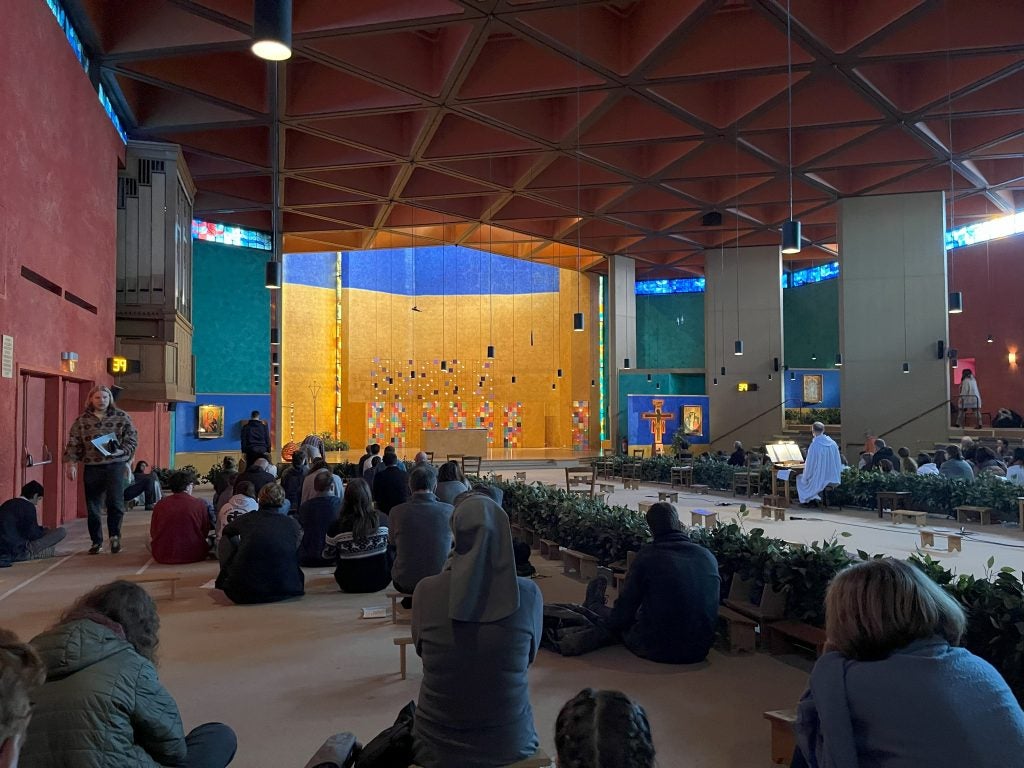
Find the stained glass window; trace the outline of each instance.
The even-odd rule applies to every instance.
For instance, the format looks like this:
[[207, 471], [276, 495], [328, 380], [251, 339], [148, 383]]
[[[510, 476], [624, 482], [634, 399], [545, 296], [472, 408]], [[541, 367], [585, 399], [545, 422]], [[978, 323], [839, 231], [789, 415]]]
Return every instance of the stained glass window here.
[[193, 219], [192, 224], [192, 237], [199, 240], [237, 246], [266, 250], [272, 250], [272, 236], [268, 233], [224, 224]]

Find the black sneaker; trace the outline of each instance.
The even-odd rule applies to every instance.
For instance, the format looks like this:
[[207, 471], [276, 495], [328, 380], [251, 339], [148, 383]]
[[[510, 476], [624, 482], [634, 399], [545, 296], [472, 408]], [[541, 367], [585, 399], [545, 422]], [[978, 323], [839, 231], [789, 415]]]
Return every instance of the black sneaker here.
[[103, 551], [103, 547], [102, 543], [93, 543], [90, 547], [87, 554], [94, 555], [98, 554]]
[[118, 554], [121, 550], [121, 541], [119, 536], [111, 536], [110, 540], [111, 554]]

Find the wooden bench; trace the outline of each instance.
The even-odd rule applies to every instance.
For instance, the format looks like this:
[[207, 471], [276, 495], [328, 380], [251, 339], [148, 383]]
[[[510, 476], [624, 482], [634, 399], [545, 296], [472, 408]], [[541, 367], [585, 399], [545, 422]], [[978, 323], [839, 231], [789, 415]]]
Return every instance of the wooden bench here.
[[822, 655], [826, 641], [826, 634], [824, 629], [796, 621], [785, 620], [768, 623], [764, 630], [767, 635], [769, 650], [772, 655], [778, 655], [792, 652], [796, 648], [802, 648], [813, 649], [817, 658]]
[[903, 509], [892, 509], [892, 521], [893, 525], [904, 521], [905, 520], [919, 526], [925, 524], [927, 520], [927, 512]]
[[410, 635], [409, 637], [398, 637], [393, 639], [394, 646], [398, 646], [400, 655], [400, 673], [403, 680], [407, 678], [407, 662], [406, 653], [407, 647], [413, 643], [413, 639]]
[[946, 537], [947, 543], [947, 552], [962, 551], [962, 536], [958, 534], [949, 533], [927, 530], [920, 530], [921, 547], [935, 547], [935, 536], [942, 536]]
[[675, 491], [658, 491], [658, 498], [659, 502], [667, 502], [678, 503], [679, 499], [679, 493]]
[[552, 560], [559, 560], [560, 558], [559, 552], [560, 546], [557, 542], [540, 538], [540, 553], [545, 559]]
[[884, 510], [894, 510], [898, 506], [905, 509], [913, 493], [906, 491], [880, 491], [876, 493], [876, 502], [879, 519], [882, 518]]
[[1024, 531], [1024, 497], [1018, 497], [1018, 526]]
[[729, 649], [731, 653], [744, 652], [754, 652], [756, 648], [756, 630], [757, 622], [745, 615], [726, 606], [721, 605], [718, 612], [719, 619], [725, 622], [728, 635]]
[[623, 484], [625, 489], [640, 490], [640, 478], [633, 478], [627, 477], [623, 479]]
[[796, 746], [796, 738], [794, 728], [797, 716], [796, 710], [783, 710], [767, 711], [762, 714], [769, 721], [771, 728], [771, 764], [776, 765], [790, 765]]
[[179, 572], [167, 573], [154, 572], [156, 573], [145, 572], [141, 574], [134, 574], [129, 576], [123, 577], [123, 580], [137, 584], [149, 584], [167, 582], [170, 584], [170, 599], [174, 600], [176, 596], [176, 586], [183, 576]]
[[[542, 748], [538, 748], [536, 752], [532, 756], [502, 767], [505, 768], [548, 768], [553, 765], [552, 758], [545, 753]], [[414, 764], [409, 766], [409, 768], [420, 768], [420, 766]]]
[[700, 527], [713, 528], [717, 522], [717, 512], [705, 510], [691, 510], [691, 525]]
[[709, 486], [705, 484], [693, 484], [689, 487], [695, 492], [699, 494], [707, 494], [709, 491]]
[[766, 586], [762, 593], [760, 603], [754, 604], [750, 599], [754, 584], [753, 580], [741, 578], [738, 574], [734, 574], [729, 594], [723, 603], [728, 607], [753, 620], [762, 627], [770, 622], [781, 620], [785, 614], [787, 595], [785, 590], [776, 590]]
[[[412, 595], [407, 594], [396, 591], [389, 591], [385, 594], [391, 601], [391, 609], [392, 623], [395, 624], [399, 623], [398, 615], [401, 601], [406, 598], [411, 599]], [[407, 615], [402, 618], [402, 623], [408, 623], [412, 619]], [[402, 609], [404, 613], [406, 609]]]
[[955, 508], [957, 515], [957, 521], [962, 524], [970, 521], [970, 518], [977, 515], [982, 525], [987, 525], [991, 524], [991, 507], [979, 506], [962, 505]]
[[610, 494], [614, 492], [616, 488], [614, 484], [608, 483], [598, 483], [597, 487], [600, 492], [606, 494]]
[[563, 574], [567, 576], [570, 570], [575, 570], [580, 577], [589, 581], [596, 577], [599, 560], [594, 556], [562, 547], [560, 551], [563, 565]]

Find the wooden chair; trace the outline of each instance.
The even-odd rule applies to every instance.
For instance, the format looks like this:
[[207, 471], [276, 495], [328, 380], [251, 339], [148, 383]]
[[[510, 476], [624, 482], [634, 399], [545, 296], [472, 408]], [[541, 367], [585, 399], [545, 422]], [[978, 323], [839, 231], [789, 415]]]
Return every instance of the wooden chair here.
[[592, 467], [578, 466], [565, 469], [566, 481], [566, 490], [571, 494], [587, 496], [592, 498], [595, 492], [596, 476], [596, 470]]
[[633, 459], [641, 459], [645, 458], [646, 453], [646, 449], [642, 448], [637, 449], [633, 449], [632, 453]]
[[453, 454], [447, 454], [446, 461], [455, 461], [462, 464], [464, 458], [464, 454], [458, 453]]
[[478, 456], [470, 456], [463, 456], [461, 460], [463, 472], [468, 475], [470, 474], [479, 475], [481, 470], [482, 457]]
[[433, 451], [425, 451], [424, 453], [426, 454], [429, 463], [432, 464], [434, 463], [434, 455], [435, 455]]

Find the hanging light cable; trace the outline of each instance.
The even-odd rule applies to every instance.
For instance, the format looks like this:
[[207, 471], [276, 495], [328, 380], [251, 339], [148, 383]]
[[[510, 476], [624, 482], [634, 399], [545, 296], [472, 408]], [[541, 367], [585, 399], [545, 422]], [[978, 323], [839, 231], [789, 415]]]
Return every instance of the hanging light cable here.
[[[949, 229], [955, 229], [955, 183], [952, 104], [951, 58], [949, 49], [947, 46], [946, 55], [947, 83], [947, 120], [950, 186], [949, 209]], [[959, 314], [963, 312], [963, 297], [962, 292], [950, 290], [948, 297], [948, 314]], [[950, 249], [949, 254], [949, 286], [952, 290], [954, 284], [954, 259], [955, 249]], [[946, 36], [949, 40], [949, 30], [948, 7], [945, 14], [946, 27]]]
[[576, 44], [576, 72], [577, 76], [576, 99], [577, 114], [576, 125], [577, 214], [576, 232], [577, 236], [576, 259], [577, 283], [577, 307], [573, 317], [573, 332], [584, 332], [584, 317], [581, 307], [581, 285], [582, 281], [581, 264], [582, 211], [581, 198], [581, 161], [580, 156], [581, 134], [581, 82], [579, 78], [581, 37], [580, 5], [577, 1], [576, 8], [577, 37]]
[[734, 344], [734, 356], [742, 356], [744, 352], [744, 344], [740, 332], [740, 290], [739, 286], [740, 278], [739, 228], [739, 216], [740, 210], [738, 176], [738, 155], [739, 137], [737, 133], [734, 149], [734, 191], [736, 195], [735, 207], [733, 212], [735, 224], [734, 228], [735, 236], [735, 258], [734, 262], [736, 291], [736, 338]]
[[782, 252], [787, 255], [801, 252], [802, 243], [800, 222], [794, 218], [793, 167], [793, 149], [792, 80], [792, 22], [790, 2], [787, 0], [786, 15], [787, 39], [787, 63], [788, 161], [789, 203], [790, 215], [788, 220], [782, 226]]

